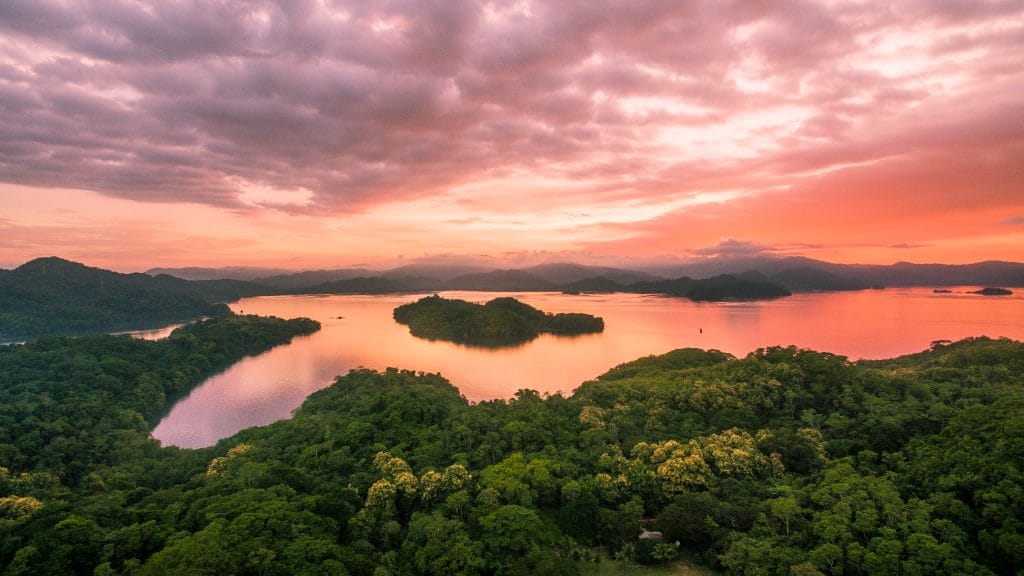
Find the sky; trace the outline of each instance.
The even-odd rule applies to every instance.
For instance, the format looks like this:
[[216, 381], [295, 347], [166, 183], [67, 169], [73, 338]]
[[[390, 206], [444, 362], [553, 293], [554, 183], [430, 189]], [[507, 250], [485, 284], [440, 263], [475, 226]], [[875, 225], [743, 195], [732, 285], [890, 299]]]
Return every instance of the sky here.
[[1024, 0], [787, 1], [695, 0], [476, 1], [438, 0], [194, 0], [5, 0], [0, 3], [0, 267], [13, 267], [35, 257], [54, 255], [125, 272], [157, 266], [264, 266], [300, 269], [462, 260], [508, 267], [554, 261], [625, 265], [743, 255], [799, 255], [846, 263], [1024, 261]]

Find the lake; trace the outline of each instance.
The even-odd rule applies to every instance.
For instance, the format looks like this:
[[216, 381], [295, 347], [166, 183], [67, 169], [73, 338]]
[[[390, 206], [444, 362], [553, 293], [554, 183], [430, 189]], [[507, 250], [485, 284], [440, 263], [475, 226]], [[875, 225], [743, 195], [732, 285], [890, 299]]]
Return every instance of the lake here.
[[[684, 347], [714, 348], [741, 356], [763, 346], [790, 345], [835, 353], [854, 359], [886, 358], [926, 350], [932, 341], [984, 335], [1024, 340], [1024, 297], [1018, 292], [1011, 296], [989, 297], [962, 292], [976, 288], [954, 288], [952, 293], [934, 293], [928, 288], [892, 288], [883, 290], [799, 294], [776, 300], [756, 302], [697, 303], [681, 298], [629, 294], [567, 295], [556, 293], [513, 293], [445, 292], [444, 296], [480, 302], [508, 294], [547, 312], [584, 312], [605, 318], [604, 333], [574, 337], [543, 335], [529, 343], [511, 348], [487, 349], [416, 338], [392, 319], [392, 308], [420, 297], [407, 295], [274, 296], [243, 299], [232, 305], [233, 311], [287, 318], [305, 316], [322, 322], [323, 330], [238, 363], [199, 386], [172, 408], [152, 434], [164, 444], [188, 447], [206, 447], [245, 428], [287, 418], [309, 394], [332, 383], [335, 377], [359, 366], [381, 370], [390, 367], [442, 373], [471, 401], [511, 397], [519, 389], [569, 393], [580, 384], [623, 362]], [[167, 334], [155, 331], [147, 337]]]

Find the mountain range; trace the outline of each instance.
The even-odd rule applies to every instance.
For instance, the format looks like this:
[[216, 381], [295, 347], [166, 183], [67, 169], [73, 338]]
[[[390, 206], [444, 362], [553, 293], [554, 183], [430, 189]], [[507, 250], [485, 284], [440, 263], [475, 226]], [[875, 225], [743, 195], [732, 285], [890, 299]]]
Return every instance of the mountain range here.
[[779, 257], [759, 256], [742, 258], [713, 258], [695, 262], [644, 267], [636, 269], [590, 266], [572, 263], [553, 263], [518, 269], [497, 269], [474, 266], [413, 264], [387, 270], [373, 270], [365, 268], [344, 268], [275, 274], [262, 277], [252, 277], [253, 268], [165, 268], [148, 270], [147, 274], [167, 274], [190, 280], [227, 279], [253, 281], [262, 285], [286, 290], [306, 289], [343, 280], [378, 277], [394, 280], [396, 286], [424, 286], [430, 282], [443, 289], [490, 290], [500, 291], [574, 289], [590, 292], [589, 286], [597, 287], [596, 291], [614, 291], [637, 282], [681, 278], [704, 279], [722, 275], [738, 274], [748, 279], [772, 282], [792, 291], [856, 290], [872, 287], [901, 286], [959, 286], [964, 285], [1024, 287], [1024, 263], [991, 261], [968, 264], [919, 264], [904, 262], [888, 265], [840, 264], [803, 257]]
[[989, 261], [967, 264], [922, 264], [903, 262], [887, 265], [861, 264], [839, 264], [803, 257], [759, 257], [713, 258], [697, 262], [645, 268], [647, 272], [666, 277], [688, 276], [700, 278], [723, 274], [756, 271], [770, 277], [795, 270], [813, 270], [859, 281], [872, 287], [901, 286], [947, 286], [986, 285], [1019, 287], [1024, 286], [1024, 263], [999, 261]]

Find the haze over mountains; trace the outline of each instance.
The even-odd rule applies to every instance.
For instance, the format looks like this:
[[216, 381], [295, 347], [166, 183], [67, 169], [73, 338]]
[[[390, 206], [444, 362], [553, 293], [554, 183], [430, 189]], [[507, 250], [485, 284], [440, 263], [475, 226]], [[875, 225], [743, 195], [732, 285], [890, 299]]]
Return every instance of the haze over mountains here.
[[[238, 287], [253, 291], [262, 287], [269, 293], [356, 293], [373, 294], [451, 290], [496, 291], [637, 292], [662, 292], [661, 287], [670, 288], [673, 295], [686, 295], [681, 285], [657, 283], [683, 280], [687, 290], [705, 279], [673, 279], [641, 271], [567, 263], [553, 263], [518, 269], [490, 269], [474, 266], [414, 264], [388, 270], [378, 271], [361, 268], [342, 268], [331, 270], [315, 270], [278, 275], [247, 281], [230, 277], [231, 269], [181, 269], [183, 276], [197, 278], [212, 278], [220, 272], [225, 278], [216, 282], [235, 282]], [[719, 288], [735, 284], [771, 285], [772, 279], [765, 277], [740, 278], [734, 275], [720, 275], [715, 284]], [[786, 291], [779, 292], [773, 284], [771, 289], [757, 292], [757, 298], [787, 295]], [[743, 297], [738, 294], [720, 293], [717, 298]], [[205, 283], [215, 282], [211, 280], [196, 280], [207, 289]], [[158, 269], [162, 272], [176, 273], [176, 269]]]
[[488, 268], [477, 265], [452, 265], [413, 264], [386, 270], [373, 270], [365, 268], [345, 268], [273, 274], [262, 277], [254, 276], [252, 268], [161, 268], [149, 270], [149, 274], [163, 273], [189, 280], [230, 279], [251, 281], [281, 289], [311, 288], [321, 284], [361, 278], [379, 277], [394, 280], [397, 284], [425, 285], [429, 281], [439, 282], [454, 289], [491, 290], [547, 290], [573, 288], [583, 291], [610, 291], [636, 282], [684, 277], [702, 279], [725, 274], [740, 274], [751, 280], [771, 281], [792, 291], [839, 290], [891, 286], [946, 286], [969, 285], [1024, 286], [1024, 263], [989, 261], [970, 264], [918, 264], [903, 262], [889, 265], [839, 264], [803, 257], [759, 257], [715, 258], [671, 265], [645, 266], [632, 269], [592, 266], [570, 263], [552, 263], [517, 269]]
[[292, 271], [278, 268], [271, 268], [235, 266], [216, 268], [192, 267], [172, 268], [151, 268], [144, 273], [155, 276], [164, 274], [187, 280], [211, 280], [228, 279], [248, 281], [280, 275], [292, 274]]

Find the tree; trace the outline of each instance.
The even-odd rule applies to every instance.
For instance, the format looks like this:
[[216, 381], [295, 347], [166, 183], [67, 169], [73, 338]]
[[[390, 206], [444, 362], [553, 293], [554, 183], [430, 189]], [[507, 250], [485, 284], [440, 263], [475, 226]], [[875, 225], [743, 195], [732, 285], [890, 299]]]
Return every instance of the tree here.
[[786, 538], [790, 536], [790, 524], [803, 510], [798, 504], [795, 497], [791, 496], [784, 496], [767, 501], [768, 508], [774, 518], [782, 522]]
[[481, 539], [485, 547], [489, 566], [500, 570], [508, 567], [515, 558], [520, 557], [548, 541], [546, 528], [540, 518], [534, 510], [517, 505], [504, 505], [479, 520], [483, 531]]
[[720, 504], [714, 496], [705, 492], [681, 494], [674, 499], [672, 503], [659, 513], [656, 519], [656, 525], [663, 533], [668, 541], [678, 541], [689, 549], [703, 549], [717, 539], [722, 530], [715, 518], [719, 513]]
[[416, 513], [409, 524], [408, 534], [402, 549], [402, 554], [406, 557], [411, 557], [411, 563], [416, 567], [417, 573], [432, 576], [473, 576], [480, 573], [485, 566], [482, 543], [470, 539], [463, 523], [456, 520], [451, 520], [438, 513], [428, 514]]

